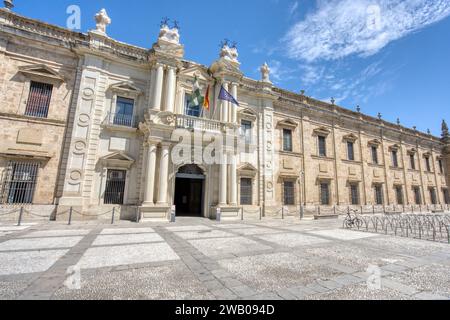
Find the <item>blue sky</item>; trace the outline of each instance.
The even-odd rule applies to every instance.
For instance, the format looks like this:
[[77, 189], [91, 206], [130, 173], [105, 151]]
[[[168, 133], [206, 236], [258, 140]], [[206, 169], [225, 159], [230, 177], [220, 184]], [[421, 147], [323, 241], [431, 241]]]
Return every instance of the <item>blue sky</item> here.
[[220, 40], [227, 38], [237, 42], [243, 71], [249, 77], [259, 79], [258, 67], [267, 60], [272, 70], [272, 80], [277, 86], [297, 92], [304, 89], [307, 95], [323, 100], [329, 100], [333, 96], [339, 105], [351, 109], [360, 104], [363, 112], [374, 116], [380, 111], [384, 119], [393, 122], [399, 117], [402, 124], [408, 127], [416, 126], [421, 132], [431, 128], [432, 134], [439, 135], [442, 118], [450, 121], [450, 89], [450, 2], [446, 0], [232, 0], [225, 1], [199, 0], [185, 1], [181, 0], [159, 1], [130, 0], [126, 2], [117, 0], [40, 0], [37, 7], [35, 1], [14, 0], [17, 13], [66, 27], [66, 8], [73, 4], [80, 5], [82, 16], [81, 32], [95, 27], [93, 17], [102, 7], [106, 9], [113, 22], [108, 29], [109, 36], [121, 41], [149, 48], [156, 39], [161, 18], [166, 16], [179, 21], [181, 26], [181, 40], [186, 50], [186, 59], [209, 65], [218, 57]]

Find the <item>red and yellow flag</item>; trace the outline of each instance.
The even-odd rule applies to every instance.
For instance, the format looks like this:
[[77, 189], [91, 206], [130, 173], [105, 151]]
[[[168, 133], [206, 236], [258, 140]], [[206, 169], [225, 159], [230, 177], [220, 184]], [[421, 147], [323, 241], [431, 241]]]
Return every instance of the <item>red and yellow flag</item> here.
[[210, 102], [209, 98], [210, 92], [210, 87], [208, 84], [207, 90], [205, 95], [203, 104], [203, 108], [209, 111], [210, 109]]

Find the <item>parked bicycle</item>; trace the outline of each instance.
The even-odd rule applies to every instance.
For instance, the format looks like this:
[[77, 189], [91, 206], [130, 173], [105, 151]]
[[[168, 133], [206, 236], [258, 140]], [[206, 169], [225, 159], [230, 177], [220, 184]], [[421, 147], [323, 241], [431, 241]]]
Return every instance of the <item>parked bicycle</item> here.
[[359, 229], [363, 226], [363, 220], [359, 218], [357, 210], [351, 210], [347, 213], [347, 217], [345, 219], [343, 224], [344, 228], [349, 229], [351, 229], [355, 227]]

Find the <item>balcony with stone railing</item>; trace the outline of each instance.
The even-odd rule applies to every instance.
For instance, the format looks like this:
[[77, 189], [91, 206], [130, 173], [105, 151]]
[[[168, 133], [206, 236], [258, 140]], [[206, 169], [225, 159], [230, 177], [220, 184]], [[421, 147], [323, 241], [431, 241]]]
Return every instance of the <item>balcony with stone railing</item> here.
[[108, 113], [102, 124], [103, 127], [106, 128], [113, 130], [126, 131], [136, 131], [138, 127], [138, 122], [136, 117], [132, 115], [128, 115], [115, 113]]
[[234, 129], [233, 125], [228, 123], [221, 122], [219, 121], [196, 117], [192, 116], [182, 115], [176, 115], [176, 127], [179, 128], [188, 129], [194, 131], [209, 132], [216, 133], [220, 133], [224, 132], [228, 129]]

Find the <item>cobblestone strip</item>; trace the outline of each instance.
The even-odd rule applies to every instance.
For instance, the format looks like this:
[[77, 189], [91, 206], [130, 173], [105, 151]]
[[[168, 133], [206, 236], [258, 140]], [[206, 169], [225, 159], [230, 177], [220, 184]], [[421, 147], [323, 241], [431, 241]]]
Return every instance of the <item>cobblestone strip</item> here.
[[17, 300], [49, 300], [53, 295], [63, 284], [66, 280], [68, 276], [67, 272], [69, 268], [75, 266], [79, 261], [86, 250], [90, 248], [96, 238], [100, 233], [102, 229], [100, 228], [95, 228], [80, 241], [77, 245], [70, 249], [68, 253], [58, 260], [50, 269], [45, 272], [23, 291]]
[[[164, 239], [177, 254], [184, 263], [197, 278], [201, 281], [205, 288], [218, 299], [222, 300], [245, 299], [251, 299], [268, 297], [269, 293], [260, 294], [240, 281], [234, 278], [232, 274], [220, 267], [216, 261], [204, 255], [185, 240], [168, 231], [164, 228], [154, 228], [157, 233]], [[280, 300], [280, 297], [270, 292], [270, 298], [276, 297]]]

